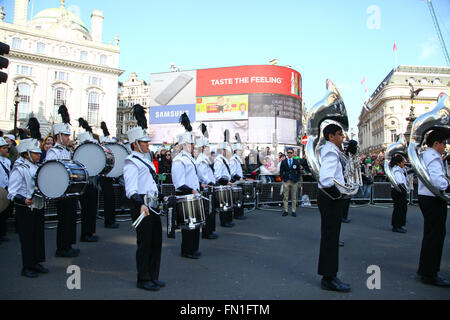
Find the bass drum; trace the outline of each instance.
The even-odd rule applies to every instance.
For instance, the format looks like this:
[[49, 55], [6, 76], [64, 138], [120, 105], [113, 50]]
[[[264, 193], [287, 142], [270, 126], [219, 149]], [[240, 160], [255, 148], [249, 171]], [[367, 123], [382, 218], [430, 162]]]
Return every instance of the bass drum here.
[[94, 142], [86, 141], [79, 145], [74, 151], [73, 160], [77, 161], [84, 165], [88, 172], [89, 176], [93, 177], [99, 175], [105, 175], [110, 172], [113, 168], [115, 160], [112, 152], [109, 148]]
[[80, 162], [69, 160], [48, 160], [38, 168], [35, 178], [35, 184], [42, 195], [49, 199], [55, 199], [71, 197], [75, 197], [83, 194], [88, 181], [89, 176], [86, 168]]
[[119, 143], [103, 143], [103, 145], [104, 145], [111, 150], [114, 156], [114, 165], [110, 172], [107, 173], [106, 176], [107, 177], [115, 178], [120, 177], [123, 173], [124, 162], [126, 158], [130, 155], [130, 153], [127, 148], [123, 144]]

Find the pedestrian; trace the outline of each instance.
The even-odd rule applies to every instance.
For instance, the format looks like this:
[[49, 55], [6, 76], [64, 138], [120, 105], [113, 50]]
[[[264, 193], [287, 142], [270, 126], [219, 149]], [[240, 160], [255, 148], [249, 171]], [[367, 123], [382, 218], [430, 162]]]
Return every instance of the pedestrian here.
[[407, 205], [407, 193], [408, 195], [407, 181], [405, 169], [405, 159], [401, 155], [397, 155], [392, 158], [389, 165], [396, 182], [400, 189], [400, 192], [391, 185], [391, 194], [394, 204], [391, 222], [392, 226], [392, 231], [399, 233], [406, 233], [407, 231], [404, 227], [406, 223]]
[[294, 150], [292, 149], [287, 150], [288, 158], [282, 161], [280, 167], [280, 176], [283, 182], [283, 190], [284, 194], [283, 203], [284, 211], [282, 216], [288, 216], [289, 206], [288, 208], [289, 194], [291, 197], [291, 208], [292, 216], [296, 218], [297, 195], [298, 183], [300, 179], [301, 170], [300, 167], [300, 162], [296, 159], [293, 158]]

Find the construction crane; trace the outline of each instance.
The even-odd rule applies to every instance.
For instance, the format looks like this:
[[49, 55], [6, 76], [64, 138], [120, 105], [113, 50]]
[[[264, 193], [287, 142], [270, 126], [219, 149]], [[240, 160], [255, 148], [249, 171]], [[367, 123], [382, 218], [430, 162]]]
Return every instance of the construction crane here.
[[431, 15], [433, 20], [434, 25], [438, 36], [447, 66], [450, 66], [450, 60], [448, 52], [439, 26], [435, 11], [432, 2], [432, 0], [426, 0]]

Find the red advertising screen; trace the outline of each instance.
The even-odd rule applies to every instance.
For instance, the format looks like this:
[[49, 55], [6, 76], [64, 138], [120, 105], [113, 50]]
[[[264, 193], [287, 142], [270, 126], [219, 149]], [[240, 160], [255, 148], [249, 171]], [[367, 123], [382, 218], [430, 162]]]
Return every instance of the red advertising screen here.
[[201, 69], [197, 70], [197, 80], [196, 97], [258, 93], [268, 93], [288, 95], [301, 98], [302, 94], [302, 81], [300, 73], [292, 69], [285, 67], [269, 65], [256, 65], [252, 66], [247, 66], [231, 67], [208, 69]]

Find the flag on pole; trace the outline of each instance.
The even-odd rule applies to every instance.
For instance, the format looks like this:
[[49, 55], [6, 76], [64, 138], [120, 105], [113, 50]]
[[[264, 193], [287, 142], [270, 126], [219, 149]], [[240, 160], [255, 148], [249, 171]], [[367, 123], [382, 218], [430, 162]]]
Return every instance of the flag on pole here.
[[397, 47], [396, 42], [394, 42], [393, 51], [396, 52], [397, 51]]
[[397, 50], [397, 46], [395, 41], [394, 43], [393, 50], [395, 57], [395, 62], [394, 69], [396, 69], [398, 65]]
[[361, 83], [362, 86], [365, 82], [366, 80], [366, 77], [364, 77]]

